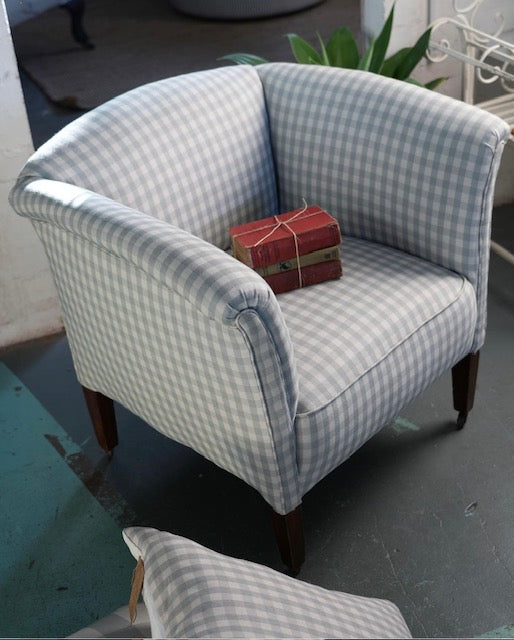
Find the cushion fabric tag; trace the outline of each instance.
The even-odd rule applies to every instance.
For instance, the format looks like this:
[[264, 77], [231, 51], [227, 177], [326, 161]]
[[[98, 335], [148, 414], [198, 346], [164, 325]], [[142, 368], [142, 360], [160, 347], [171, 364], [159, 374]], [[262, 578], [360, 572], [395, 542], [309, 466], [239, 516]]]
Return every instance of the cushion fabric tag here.
[[131, 625], [133, 624], [137, 616], [137, 604], [142, 590], [144, 578], [144, 565], [141, 557], [139, 557], [133, 573], [131, 590], [129, 602], [129, 612]]

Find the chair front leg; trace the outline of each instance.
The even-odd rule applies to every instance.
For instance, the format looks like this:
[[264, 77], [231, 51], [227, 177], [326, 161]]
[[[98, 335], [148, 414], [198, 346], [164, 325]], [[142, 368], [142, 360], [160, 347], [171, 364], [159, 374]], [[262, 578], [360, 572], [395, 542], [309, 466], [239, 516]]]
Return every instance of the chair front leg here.
[[467, 417], [473, 406], [475, 393], [479, 359], [479, 350], [475, 353], [469, 354], [452, 368], [452, 375], [453, 397], [454, 407], [459, 413], [457, 420], [457, 428], [462, 429], [466, 421]]
[[83, 391], [98, 443], [103, 450], [109, 455], [112, 455], [112, 451], [118, 443], [117, 429], [113, 401], [109, 398], [102, 394], [82, 386]]
[[272, 510], [272, 515], [273, 525], [281, 557], [284, 563], [290, 570], [293, 575], [297, 575], [305, 559], [305, 549], [302, 519], [301, 504], [296, 509], [284, 515], [279, 514]]

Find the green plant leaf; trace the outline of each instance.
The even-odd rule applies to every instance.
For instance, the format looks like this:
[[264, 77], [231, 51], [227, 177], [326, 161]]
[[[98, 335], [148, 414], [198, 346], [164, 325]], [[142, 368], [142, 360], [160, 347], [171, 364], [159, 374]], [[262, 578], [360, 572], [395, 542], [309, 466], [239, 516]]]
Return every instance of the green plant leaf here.
[[403, 61], [405, 57], [410, 51], [410, 47], [406, 47], [401, 49], [397, 52], [384, 61], [380, 74], [384, 76], [391, 77], [395, 77], [395, 73], [397, 68]]
[[442, 83], [448, 80], [448, 77], [440, 77], [430, 81], [424, 85], [426, 89], [432, 90], [436, 88]]
[[383, 64], [390, 39], [394, 14], [394, 3], [390, 12], [379, 34], [376, 38], [368, 68], [369, 72], [380, 73]]
[[332, 34], [326, 46], [327, 53], [331, 66], [345, 68], [356, 69], [359, 63], [359, 53], [357, 45], [352, 32], [346, 28], [338, 28]]
[[287, 35], [294, 56], [297, 62], [301, 64], [322, 64], [320, 56], [316, 50], [305, 40], [296, 34], [291, 33]]
[[375, 41], [372, 36], [370, 44], [366, 52], [364, 53], [357, 66], [357, 69], [367, 71], [369, 70], [369, 67], [373, 53], [374, 45]]
[[321, 57], [321, 61], [323, 65], [327, 66], [331, 66], [331, 65], [325, 45], [323, 41], [319, 32], [316, 32], [316, 35], [320, 44]]
[[425, 88], [425, 85], [424, 85], [419, 81], [416, 79], [412, 77], [409, 77], [402, 80], [405, 82], [423, 88]]
[[398, 79], [403, 80], [409, 77], [411, 73], [423, 57], [428, 47], [431, 33], [431, 28], [426, 30], [407, 54], [403, 60], [398, 66], [394, 76]]
[[236, 53], [234, 54], [228, 54], [217, 59], [220, 60], [227, 60], [240, 64], [255, 65], [264, 64], [268, 62], [267, 60], [261, 57], [252, 54], [244, 53]]

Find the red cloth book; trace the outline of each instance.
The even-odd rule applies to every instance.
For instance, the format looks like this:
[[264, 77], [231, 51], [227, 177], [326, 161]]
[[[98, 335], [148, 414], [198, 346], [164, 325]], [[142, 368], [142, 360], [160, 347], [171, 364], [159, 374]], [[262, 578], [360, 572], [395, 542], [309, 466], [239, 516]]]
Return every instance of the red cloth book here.
[[229, 232], [232, 237], [233, 256], [253, 268], [262, 267], [290, 259], [320, 249], [337, 245], [342, 241], [338, 221], [318, 206], [314, 205], [307, 208], [299, 209], [230, 228]]
[[333, 260], [308, 266], [301, 268], [301, 282], [297, 268], [287, 271], [264, 277], [276, 295], [287, 291], [320, 283], [329, 280], [338, 279], [343, 275], [341, 260]]
[[265, 277], [287, 271], [294, 270], [308, 266], [330, 261], [340, 260], [340, 251], [339, 246], [335, 246], [316, 250], [312, 252], [295, 257], [289, 260], [282, 261], [274, 264], [261, 267], [257, 267], [254, 269], [260, 276]]

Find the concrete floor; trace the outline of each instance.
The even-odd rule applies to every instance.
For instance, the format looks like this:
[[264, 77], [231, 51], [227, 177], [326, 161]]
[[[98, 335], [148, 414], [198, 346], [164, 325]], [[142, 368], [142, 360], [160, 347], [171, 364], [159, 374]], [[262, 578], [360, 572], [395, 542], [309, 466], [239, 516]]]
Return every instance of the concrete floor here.
[[[387, 427], [304, 497], [304, 513], [307, 559], [298, 578], [332, 589], [390, 599], [398, 605], [415, 637], [513, 637], [514, 605], [514, 487], [512, 479], [512, 458], [514, 450], [514, 308], [513, 267], [493, 254], [491, 262], [488, 336], [482, 351], [475, 407], [463, 432], [455, 432], [450, 377], [447, 373]], [[161, 436], [123, 408], [117, 407], [120, 441], [112, 460], [107, 463], [94, 439], [80, 388], [76, 380], [65, 335], [18, 346], [0, 355], [7, 368], [41, 404], [74, 443], [73, 456], [60, 454], [58, 440], [54, 440], [55, 450], [120, 527], [130, 524], [150, 525], [188, 537], [218, 551], [281, 569], [267, 507], [253, 489], [188, 449]], [[27, 77], [22, 78], [35, 146], [40, 144], [78, 114], [53, 107]], [[493, 236], [514, 250], [514, 205], [505, 205], [494, 212]], [[85, 609], [99, 612], [81, 591]], [[84, 554], [91, 553], [91, 542], [84, 538]], [[17, 635], [12, 627], [7, 634], [0, 623], [0, 635]], [[62, 632], [72, 632], [62, 624]]]

